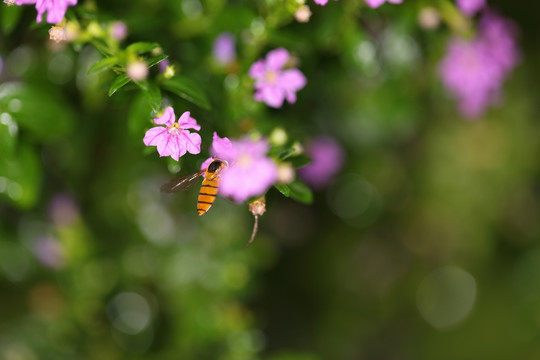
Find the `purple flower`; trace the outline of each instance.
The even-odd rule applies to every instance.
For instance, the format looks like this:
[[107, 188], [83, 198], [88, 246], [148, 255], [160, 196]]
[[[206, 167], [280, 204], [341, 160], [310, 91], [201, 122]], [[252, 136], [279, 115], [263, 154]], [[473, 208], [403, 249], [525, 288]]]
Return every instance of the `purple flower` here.
[[486, 4], [486, 0], [456, 0], [457, 6], [462, 13], [467, 16], [472, 16], [476, 14], [476, 13], [484, 8]]
[[402, 0], [365, 0], [366, 4], [372, 8], [376, 8], [382, 5], [386, 2], [387, 2], [395, 4], [400, 4], [404, 1]]
[[48, 23], [55, 24], [59, 23], [63, 20], [68, 7], [68, 6], [72, 6], [77, 4], [77, 0], [15, 0], [15, 4], [18, 5], [35, 4], [36, 9], [38, 13], [36, 20], [38, 23], [42, 21], [42, 15], [47, 11], [47, 16], [46, 20]]
[[159, 126], [149, 129], [146, 133], [143, 141], [146, 146], [156, 146], [160, 157], [166, 156], [170, 156], [176, 161], [187, 152], [194, 154], [200, 153], [201, 136], [196, 133], [190, 133], [187, 129], [201, 130], [195, 119], [190, 117], [190, 112], [184, 112], [178, 120], [178, 122], [175, 122], [175, 114], [172, 107], [167, 107], [162, 116], [153, 120], [155, 124], [162, 125], [166, 125], [166, 127]]
[[515, 42], [516, 32], [514, 24], [491, 12], [484, 14], [480, 20], [477, 36], [469, 41], [459, 38], [452, 38], [448, 44], [446, 56], [441, 62], [439, 68], [443, 84], [457, 100], [460, 112], [471, 119], [482, 115], [487, 107], [494, 104], [499, 100], [503, 81], [519, 61], [519, 53]]
[[316, 189], [321, 189], [328, 185], [334, 177], [342, 168], [344, 161], [344, 151], [337, 141], [329, 137], [317, 137], [306, 147], [306, 153], [312, 160], [309, 164], [299, 169], [298, 173], [301, 178], [312, 187]]
[[78, 206], [75, 201], [70, 195], [64, 194], [58, 194], [49, 202], [48, 207], [48, 213], [52, 220], [57, 226], [64, 227], [71, 225], [79, 216], [79, 210]]
[[277, 180], [278, 168], [274, 161], [267, 157], [269, 146], [268, 142], [264, 140], [253, 140], [247, 137], [237, 140], [232, 141], [227, 138], [221, 138], [214, 132], [213, 144], [210, 151], [212, 158], [206, 160], [201, 167], [203, 169], [207, 167], [213, 158], [228, 161], [228, 167], [222, 171], [220, 182], [220, 194], [230, 198], [239, 203], [243, 202], [252, 197], [263, 195]]
[[216, 61], [221, 65], [226, 66], [230, 64], [236, 60], [235, 40], [233, 34], [225, 32], [217, 36], [213, 44], [213, 56]]
[[128, 34], [128, 30], [127, 26], [124, 22], [120, 21], [116, 21], [111, 24], [110, 30], [110, 34], [115, 40], [120, 41], [126, 38]]
[[314, 0], [315, 3], [319, 5], [323, 6], [327, 4], [328, 0]]
[[254, 85], [255, 91], [254, 100], [264, 102], [269, 106], [276, 108], [281, 107], [285, 99], [290, 103], [296, 102], [296, 92], [303, 88], [306, 83], [306, 78], [299, 70], [294, 68], [282, 70], [290, 58], [289, 52], [283, 48], [279, 48], [269, 52], [264, 60], [259, 60], [252, 65], [249, 71], [249, 76], [256, 80]]
[[170, 67], [170, 62], [168, 58], [167, 58], [158, 63], [158, 69], [160, 73], [164, 73], [166, 70], [169, 65]]
[[35, 256], [39, 262], [48, 267], [56, 269], [60, 269], [64, 265], [65, 261], [64, 249], [59, 241], [51, 237], [41, 237], [35, 241], [32, 247], [33, 252]]

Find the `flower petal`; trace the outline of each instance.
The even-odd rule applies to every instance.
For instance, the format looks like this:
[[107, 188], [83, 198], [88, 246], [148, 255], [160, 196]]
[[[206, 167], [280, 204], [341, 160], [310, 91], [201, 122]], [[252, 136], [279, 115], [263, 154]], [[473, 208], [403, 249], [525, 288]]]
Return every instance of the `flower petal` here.
[[185, 130], [184, 130], [181, 135], [181, 139], [179, 141], [183, 143], [188, 152], [192, 154], [196, 154], [200, 153], [201, 138], [199, 134], [195, 133], [190, 133], [189, 131]]
[[158, 137], [157, 150], [160, 155], [160, 157], [167, 156], [171, 156], [173, 159], [178, 160], [178, 156], [175, 155], [178, 153], [178, 147], [176, 142], [171, 135], [167, 134], [166, 136], [162, 136]]
[[376, 8], [380, 6], [385, 3], [386, 0], [365, 0], [366, 4], [372, 8]]
[[263, 60], [259, 60], [252, 64], [249, 70], [249, 76], [254, 79], [263, 79], [266, 75], [266, 68]]
[[266, 57], [266, 66], [271, 69], [274, 70], [281, 70], [290, 58], [289, 52], [284, 48], [279, 48], [269, 52]]
[[218, 136], [216, 132], [214, 132], [213, 137], [213, 141], [210, 153], [213, 157], [218, 159], [225, 160], [231, 162], [236, 156], [236, 151], [231, 141], [226, 137], [222, 138]]
[[301, 71], [297, 69], [289, 69], [282, 72], [279, 80], [279, 84], [285, 88], [292, 91], [297, 91], [301, 89], [305, 86], [307, 81], [305, 77]]
[[62, 1], [59, 1], [55, 2], [50, 2], [48, 3], [47, 12], [47, 17], [46, 21], [51, 24], [56, 24], [61, 22], [64, 18], [68, 5]]
[[280, 108], [283, 104], [284, 98], [284, 93], [279, 87], [272, 85], [268, 85], [262, 88], [261, 88], [259, 92], [254, 95], [261, 97], [259, 98], [269, 106], [276, 108]]
[[164, 111], [162, 116], [153, 120], [155, 124], [172, 126], [171, 125], [176, 122], [175, 121], [175, 114], [173, 108], [169, 106]]
[[194, 129], [198, 131], [201, 127], [197, 123], [196, 119], [190, 117], [190, 112], [186, 110], [181, 116], [178, 121], [178, 124], [184, 129]]
[[167, 129], [163, 127], [159, 126], [160, 127], [154, 127], [146, 131], [143, 141], [146, 146], [157, 146], [157, 145], [160, 141], [160, 137], [167, 136], [168, 136]]
[[187, 149], [186, 148], [186, 144], [181, 135], [179, 136], [175, 136], [173, 140], [173, 141], [175, 145], [175, 152], [170, 156], [178, 162], [179, 158], [185, 154]]

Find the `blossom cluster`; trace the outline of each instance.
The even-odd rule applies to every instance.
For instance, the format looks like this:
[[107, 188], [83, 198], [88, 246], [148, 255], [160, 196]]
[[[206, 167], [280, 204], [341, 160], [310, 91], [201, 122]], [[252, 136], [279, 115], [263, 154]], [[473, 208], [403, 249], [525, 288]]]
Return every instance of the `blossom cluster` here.
[[[369, 6], [373, 8], [376, 8], [382, 5], [386, 2], [397, 4], [399, 4], [403, 2], [403, 0], [365, 0], [365, 3]], [[313, 0], [316, 4], [324, 6], [328, 3], [328, 0]]]
[[24, 5], [35, 4], [37, 15], [36, 22], [41, 22], [43, 14], [47, 12], [46, 21], [51, 24], [55, 24], [59, 23], [63, 20], [68, 7], [73, 6], [77, 4], [77, 0], [14, 0], [15, 5]]
[[465, 116], [472, 118], [481, 116], [487, 107], [495, 104], [499, 101], [503, 82], [517, 64], [519, 60], [519, 54], [516, 42], [516, 32], [514, 24], [491, 11], [486, 11], [482, 16], [479, 22], [477, 35], [469, 40], [457, 37], [453, 37], [448, 44], [445, 58], [441, 61], [439, 69], [443, 83], [453, 96], [457, 99], [460, 112]]

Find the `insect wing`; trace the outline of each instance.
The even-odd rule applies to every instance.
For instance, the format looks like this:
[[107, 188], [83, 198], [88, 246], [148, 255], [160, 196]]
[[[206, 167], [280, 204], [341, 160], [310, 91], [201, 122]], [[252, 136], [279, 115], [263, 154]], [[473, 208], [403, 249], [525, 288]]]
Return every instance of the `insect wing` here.
[[176, 178], [165, 184], [161, 186], [161, 191], [166, 193], [170, 193], [182, 191], [187, 190], [192, 187], [198, 182], [198, 178], [204, 174], [205, 170], [202, 170], [195, 173]]

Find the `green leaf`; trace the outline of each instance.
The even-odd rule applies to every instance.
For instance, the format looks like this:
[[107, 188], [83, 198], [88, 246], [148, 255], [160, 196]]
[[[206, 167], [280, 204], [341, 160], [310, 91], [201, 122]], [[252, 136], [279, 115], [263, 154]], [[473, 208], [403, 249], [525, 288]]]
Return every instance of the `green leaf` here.
[[7, 35], [10, 34], [17, 24], [22, 13], [23, 8], [19, 6], [2, 6], [1, 13], [1, 28], [3, 33]]
[[135, 82], [140, 87], [146, 98], [152, 110], [158, 112], [161, 108], [162, 98], [160, 89], [154, 82], [145, 80], [144, 82]]
[[131, 106], [130, 110], [128, 114], [128, 128], [133, 137], [137, 143], [141, 143], [141, 137], [144, 132], [151, 124], [152, 114], [152, 110], [149, 104], [146, 96], [142, 93], [138, 93], [133, 102]]
[[51, 141], [63, 137], [71, 131], [75, 122], [75, 114], [67, 101], [51, 87], [41, 88], [26, 84], [14, 83], [13, 82], [0, 85], [0, 109], [8, 113], [17, 125], [43, 142]]
[[310, 163], [312, 160], [311, 158], [304, 155], [300, 155], [289, 158], [288, 160], [294, 168], [300, 168]]
[[131, 81], [129, 77], [125, 74], [120, 74], [122, 75], [117, 76], [111, 85], [108, 92], [108, 96], [111, 96], [119, 89], [127, 84]]
[[101, 55], [107, 58], [112, 56], [112, 54], [108, 46], [103, 40], [94, 38], [94, 39], [89, 42], [98, 50], [98, 51]]
[[208, 99], [204, 91], [197, 83], [190, 79], [182, 76], [177, 76], [170, 79], [163, 79], [161, 84], [163, 88], [177, 95], [182, 98], [199, 106], [204, 109], [209, 110], [211, 107]]
[[112, 68], [113, 66], [118, 64], [118, 58], [114, 57], [106, 57], [93, 64], [89, 69], [87, 73], [87, 74], [91, 74], [104, 70], [108, 68]]
[[310, 188], [304, 183], [297, 179], [289, 184], [290, 190], [290, 197], [302, 203], [309, 204], [313, 203], [313, 194]]
[[42, 174], [39, 157], [34, 149], [21, 143], [17, 153], [10, 156], [4, 156], [0, 157], [0, 175], [2, 183], [0, 187], [1, 192], [7, 199], [18, 207], [26, 209], [34, 206], [37, 201], [39, 192]]
[[156, 65], [162, 61], [168, 58], [168, 55], [167, 55], [164, 54], [149, 58], [146, 62], [147, 62], [149, 68], [150, 68]]
[[286, 159], [295, 153], [296, 151], [295, 149], [291, 147], [292, 148], [287, 148], [283, 150], [280, 151], [277, 155], [277, 156], [280, 160], [284, 160]]
[[154, 42], [138, 42], [130, 45], [126, 48], [127, 53], [128, 52], [133, 52], [139, 54], [149, 52], [158, 47], [159, 47], [159, 44]]
[[273, 186], [285, 196], [288, 197], [290, 197], [291, 190], [288, 185], [284, 184], [277, 184]]
[[18, 126], [17, 125], [9, 113], [2, 113], [0, 116], [0, 157], [4, 156], [8, 156], [12, 154], [14, 150], [17, 139]]

